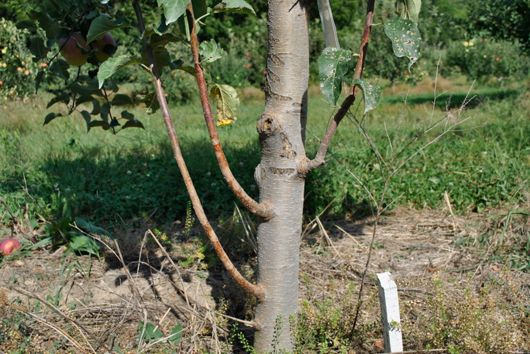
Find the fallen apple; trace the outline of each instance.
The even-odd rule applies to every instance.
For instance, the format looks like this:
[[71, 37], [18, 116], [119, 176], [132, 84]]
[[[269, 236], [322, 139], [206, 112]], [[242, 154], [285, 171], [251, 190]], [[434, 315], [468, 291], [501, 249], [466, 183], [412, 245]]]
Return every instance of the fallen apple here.
[[86, 41], [80, 32], [75, 32], [64, 38], [60, 38], [59, 41], [60, 52], [65, 59], [67, 63], [73, 66], [81, 66], [87, 62], [89, 50], [88, 46]]
[[115, 53], [117, 49], [117, 44], [115, 40], [110, 33], [106, 32], [92, 43], [92, 47], [94, 48], [96, 58], [99, 62], [103, 62]]
[[9, 238], [0, 242], [0, 254], [7, 256], [11, 254], [22, 246], [20, 243], [17, 239], [13, 238]]

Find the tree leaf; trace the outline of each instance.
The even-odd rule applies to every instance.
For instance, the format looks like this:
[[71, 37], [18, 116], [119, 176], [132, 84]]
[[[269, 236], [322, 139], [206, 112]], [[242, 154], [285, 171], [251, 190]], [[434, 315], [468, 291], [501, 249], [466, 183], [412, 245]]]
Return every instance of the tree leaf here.
[[90, 129], [90, 127], [89, 125], [91, 121], [92, 116], [91, 115], [88, 111], [84, 110], [83, 110], [80, 112], [82, 116], [86, 123], [87, 127], [87, 133]]
[[211, 63], [216, 61], [222, 58], [225, 53], [223, 49], [219, 47], [217, 43], [213, 40], [202, 42], [200, 45], [201, 63]]
[[325, 98], [330, 102], [335, 105], [340, 95], [342, 88], [343, 81], [348, 81], [355, 66], [352, 53], [350, 50], [329, 47], [324, 49], [318, 60], [319, 72], [319, 77], [321, 90]]
[[396, 10], [400, 17], [404, 19], [408, 19], [418, 24], [419, 19], [419, 15], [421, 8], [421, 0], [396, 0]]
[[61, 102], [65, 104], [68, 104], [70, 101], [70, 96], [68, 93], [64, 92], [62, 93], [60, 93], [51, 99], [47, 104], [46, 108], [49, 108], [55, 104]]
[[105, 130], [108, 130], [110, 127], [109, 123], [102, 120], [94, 120], [96, 121], [92, 121], [87, 124], [88, 131], [90, 131], [90, 129], [96, 127], [100, 127]]
[[170, 24], [177, 21], [184, 13], [185, 15], [187, 5], [190, 3], [190, 0], [157, 0], [158, 6], [163, 8], [164, 16], [166, 20], [166, 25]]
[[31, 11], [30, 16], [31, 18], [38, 21], [41, 28], [43, 28], [46, 33], [47, 38], [53, 38], [57, 36], [59, 32], [59, 23], [53, 19], [50, 15], [48, 15], [47, 11]]
[[48, 114], [47, 114], [44, 120], [44, 124], [42, 125], [45, 125], [49, 123], [54, 119], [58, 117], [60, 117], [63, 115], [60, 113], [56, 113], [52, 112]]
[[119, 69], [128, 65], [137, 63], [138, 61], [131, 58], [128, 54], [112, 57], [107, 60], [100, 65], [97, 75], [100, 90], [103, 86], [104, 82], [114, 74]]
[[410, 60], [408, 67], [410, 71], [410, 67], [417, 61], [420, 55], [419, 49], [421, 41], [421, 36], [416, 23], [408, 19], [394, 18], [385, 23], [384, 28], [385, 33], [392, 42], [392, 45], [394, 53], [397, 57], [406, 57]]
[[130, 119], [132, 120], [129, 120], [123, 125], [121, 129], [132, 128], [132, 127], [137, 128], [145, 129], [144, 125], [139, 121], [135, 119]]
[[247, 13], [251, 14], [256, 15], [255, 11], [254, 10], [250, 4], [243, 0], [223, 0], [221, 3], [217, 4], [214, 8], [214, 12], [227, 12], [231, 11], [238, 12]]
[[121, 117], [125, 119], [130, 120], [135, 119], [135, 118], [134, 114], [129, 112], [130, 111], [125, 110], [121, 112]]
[[216, 100], [217, 114], [217, 125], [222, 126], [229, 125], [233, 123], [237, 120], [235, 113], [240, 103], [236, 90], [232, 87], [228, 85], [214, 84], [210, 90], [210, 95]]
[[364, 114], [365, 114], [372, 110], [376, 108], [381, 96], [381, 88], [375, 85], [373, 85], [362, 79], [356, 79], [358, 80], [353, 80], [353, 84], [357, 85], [361, 88], [363, 93], [364, 107]]
[[110, 15], [102, 14], [93, 20], [90, 25], [87, 35], [87, 44], [95, 40], [101, 36], [105, 33], [121, 26], [119, 24], [111, 19]]
[[117, 94], [113, 97], [112, 101], [112, 105], [115, 106], [121, 106], [125, 105], [125, 106], [134, 104], [132, 99], [129, 95], [123, 94]]

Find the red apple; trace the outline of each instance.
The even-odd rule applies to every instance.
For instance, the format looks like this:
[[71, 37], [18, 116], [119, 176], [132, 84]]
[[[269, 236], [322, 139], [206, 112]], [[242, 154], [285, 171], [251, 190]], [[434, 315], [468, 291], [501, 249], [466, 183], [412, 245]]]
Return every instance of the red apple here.
[[0, 254], [7, 256], [11, 254], [22, 246], [20, 243], [17, 239], [13, 238], [9, 238], [0, 242]]
[[89, 50], [88, 46], [86, 41], [80, 32], [71, 33], [68, 37], [59, 39], [59, 46], [61, 49], [60, 51], [63, 56], [68, 64], [75, 66], [81, 66], [87, 62]]
[[116, 52], [117, 48], [117, 44], [115, 40], [110, 33], [106, 32], [92, 43], [92, 47], [94, 48], [95, 52], [96, 59], [100, 62], [104, 62], [106, 60]]

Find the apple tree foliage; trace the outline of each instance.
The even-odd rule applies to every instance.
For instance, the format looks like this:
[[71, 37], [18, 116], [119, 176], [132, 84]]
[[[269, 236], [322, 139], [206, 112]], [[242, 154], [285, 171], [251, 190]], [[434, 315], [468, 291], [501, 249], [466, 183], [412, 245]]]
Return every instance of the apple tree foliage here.
[[[189, 1], [183, 0], [162, 0], [146, 2], [141, 6], [148, 7], [158, 6], [158, 15], [149, 17], [145, 33], [139, 34], [131, 6], [128, 2], [107, 0], [44, 0], [29, 14], [35, 22], [25, 24], [33, 34], [29, 43], [35, 62], [46, 62], [36, 70], [37, 88], [45, 80], [53, 96], [48, 104], [49, 108], [61, 103], [68, 109], [49, 113], [44, 120], [46, 124], [59, 117], [75, 113], [84, 119], [88, 130], [97, 127], [114, 132], [131, 127], [143, 127], [142, 123], [125, 108], [132, 105], [144, 105], [151, 114], [159, 108], [153, 90], [146, 88], [144, 96], [132, 97], [124, 93], [112, 78], [121, 68], [133, 66], [140, 70], [149, 70], [143, 44], [147, 43], [153, 48], [156, 62], [161, 71], [181, 70], [192, 75], [193, 71], [189, 58], [180, 58], [173, 56], [170, 48], [174, 43], [189, 43], [189, 28], [185, 14]], [[398, 0], [396, 4], [396, 16], [385, 23], [385, 32], [392, 42], [395, 55], [409, 58], [409, 67], [418, 59], [420, 38], [417, 23], [420, 6], [420, 0]], [[337, 103], [343, 83], [353, 84], [352, 75], [357, 55], [345, 49], [326, 48], [318, 60], [322, 93], [333, 104]], [[216, 102], [218, 125], [230, 124], [235, 120], [238, 101], [236, 90], [220, 82], [210, 82], [211, 96]], [[223, 0], [209, 8], [205, 0], [192, 0], [192, 4], [195, 17], [199, 27], [208, 25], [207, 18], [221, 12], [237, 12], [251, 15], [255, 14], [251, 5], [243, 0]], [[210, 64], [227, 54], [212, 40], [201, 44], [201, 63]], [[379, 95], [379, 89], [362, 79], [354, 83], [363, 90], [366, 112], [375, 108]], [[115, 30], [136, 37], [135, 46], [121, 47], [112, 36]], [[42, 29], [46, 36], [36, 35]]]

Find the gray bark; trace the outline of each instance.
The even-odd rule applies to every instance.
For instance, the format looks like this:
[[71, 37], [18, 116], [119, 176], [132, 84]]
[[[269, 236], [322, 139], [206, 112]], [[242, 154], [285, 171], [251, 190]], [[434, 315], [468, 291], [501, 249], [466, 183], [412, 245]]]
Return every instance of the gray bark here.
[[294, 0], [269, 0], [268, 21], [268, 51], [266, 77], [266, 103], [265, 110], [257, 126], [262, 147], [262, 159], [256, 170], [256, 179], [260, 189], [260, 202], [268, 203], [273, 208], [274, 216], [260, 224], [258, 230], [258, 284], [264, 288], [265, 296], [256, 309], [256, 321], [259, 327], [255, 337], [255, 347], [258, 353], [283, 350], [292, 351], [293, 345], [290, 330], [290, 318], [296, 315], [298, 304], [298, 288], [299, 252], [305, 179], [297, 173], [299, 162], [306, 158], [303, 139], [303, 132], [306, 110], [305, 106], [309, 72], [308, 32], [305, 8], [302, 1]]
[[320, 17], [323, 30], [325, 42], [325, 47], [333, 47], [340, 48], [336, 29], [329, 0], [318, 0], [317, 2], [319, 10]]

